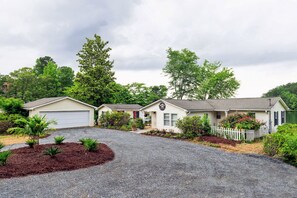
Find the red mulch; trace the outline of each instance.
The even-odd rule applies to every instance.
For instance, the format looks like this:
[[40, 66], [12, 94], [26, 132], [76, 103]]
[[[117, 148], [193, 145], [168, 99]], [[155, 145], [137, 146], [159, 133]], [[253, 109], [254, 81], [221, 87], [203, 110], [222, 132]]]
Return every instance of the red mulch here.
[[[17, 177], [29, 175], [40, 174], [59, 171], [66, 171], [84, 168], [105, 163], [114, 159], [114, 153], [108, 146], [104, 144], [100, 144], [96, 151], [89, 152], [84, 149], [83, 145], [76, 143], [66, 143], [59, 145], [50, 144], [42, 145], [37, 145], [33, 148], [26, 147], [12, 150], [12, 154], [8, 160], [6, 166], [0, 166], [0, 178], [4, 178]], [[58, 147], [62, 152], [58, 154], [52, 158], [49, 156], [43, 154], [45, 149], [52, 146]]]
[[230, 140], [219, 137], [213, 136], [201, 136], [203, 137], [198, 138], [203, 141], [217, 144], [221, 143], [223, 144], [227, 144], [233, 146], [237, 146], [235, 145], [240, 143], [240, 141]]

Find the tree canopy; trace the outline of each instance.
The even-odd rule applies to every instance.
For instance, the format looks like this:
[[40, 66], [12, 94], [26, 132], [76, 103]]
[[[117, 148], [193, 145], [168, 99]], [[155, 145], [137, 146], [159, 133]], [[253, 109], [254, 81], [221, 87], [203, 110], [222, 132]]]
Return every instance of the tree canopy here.
[[284, 85], [278, 86], [270, 90], [266, 93], [263, 94], [263, 97], [281, 97], [288, 106], [289, 108], [293, 110], [297, 110], [297, 82], [293, 83], [289, 83]]
[[37, 59], [36, 62], [37, 64], [32, 68], [28, 67], [24, 67], [19, 69], [12, 72], [8, 75], [0, 75], [0, 84], [2, 87], [4, 83], [8, 83], [8, 87], [7, 91], [2, 91], [0, 94], [5, 97], [13, 97], [21, 99], [26, 102], [46, 97], [50, 97], [63, 96], [66, 88], [73, 85], [74, 72], [71, 68], [66, 66], [60, 67], [55, 63], [51, 57], [46, 56], [46, 58], [42, 57]]
[[239, 81], [237, 81], [231, 68], [223, 67], [220, 62], [210, 62], [206, 59], [200, 66], [198, 63], [199, 58], [195, 53], [187, 49], [177, 50], [172, 50], [170, 47], [167, 51], [168, 55], [167, 56], [168, 61], [163, 69], [164, 74], [169, 77], [169, 87], [173, 92], [171, 97], [179, 99], [190, 98], [194, 98], [204, 100], [209, 99], [213, 99], [228, 98], [233, 96], [240, 85]]

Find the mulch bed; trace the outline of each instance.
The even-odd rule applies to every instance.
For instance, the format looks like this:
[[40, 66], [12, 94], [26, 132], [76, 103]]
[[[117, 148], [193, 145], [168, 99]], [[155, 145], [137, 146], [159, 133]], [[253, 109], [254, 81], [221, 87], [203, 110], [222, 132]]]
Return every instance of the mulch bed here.
[[[105, 163], [114, 159], [114, 153], [108, 146], [104, 144], [100, 144], [96, 151], [89, 152], [84, 149], [83, 145], [76, 143], [66, 143], [59, 145], [49, 144], [41, 145], [37, 145], [33, 148], [26, 147], [12, 150], [12, 155], [8, 160], [6, 166], [0, 166], [0, 178], [4, 178], [17, 177], [29, 175], [40, 174], [59, 171], [66, 171], [84, 168]], [[62, 152], [58, 154], [52, 158], [49, 156], [43, 154], [45, 149], [52, 146], [58, 147]]]
[[202, 141], [218, 144], [222, 143], [223, 144], [227, 144], [232, 146], [236, 146], [236, 144], [240, 144], [242, 142], [238, 141], [225, 139], [220, 137], [212, 136], [203, 136], [198, 138]]

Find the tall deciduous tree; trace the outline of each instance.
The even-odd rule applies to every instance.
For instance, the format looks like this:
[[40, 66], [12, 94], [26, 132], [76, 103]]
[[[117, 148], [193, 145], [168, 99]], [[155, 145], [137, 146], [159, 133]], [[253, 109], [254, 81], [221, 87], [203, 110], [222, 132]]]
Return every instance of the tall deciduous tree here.
[[38, 75], [43, 74], [43, 73], [44, 68], [49, 64], [47, 63], [51, 62], [56, 64], [54, 60], [49, 56], [43, 56], [45, 57], [41, 57], [36, 60], [36, 63], [34, 67], [33, 66], [34, 72]]
[[103, 41], [100, 36], [95, 34], [93, 39], [88, 39], [87, 37], [87, 42], [84, 44], [82, 50], [76, 55], [80, 58], [78, 59], [80, 71], [77, 73], [75, 81], [74, 86], [67, 90], [66, 92], [68, 95], [93, 105], [98, 106], [106, 102], [111, 95], [112, 90], [110, 88], [109, 84], [115, 82], [114, 73], [112, 70], [113, 66], [113, 62], [110, 58], [110, 53], [111, 48], [107, 46], [108, 42]]
[[194, 97], [201, 100], [212, 99], [219, 99], [232, 97], [235, 93], [235, 92], [239, 87], [240, 83], [236, 79], [233, 72], [230, 68], [220, 66], [222, 64], [218, 62], [212, 63], [206, 60], [201, 66], [198, 66], [197, 79], [195, 84]]
[[204, 61], [202, 65], [198, 65], [198, 57], [195, 53], [187, 49], [182, 49], [181, 51], [173, 50], [170, 47], [167, 51], [168, 55], [168, 60], [165, 67], [164, 67], [163, 71], [170, 79], [169, 83], [170, 87], [173, 92], [173, 97], [178, 99], [189, 98], [194, 98], [203, 100], [210, 99], [228, 98], [234, 95], [240, 84], [236, 79], [233, 72], [230, 68], [224, 67], [223, 68], [219, 62], [212, 63], [206, 60]]
[[173, 92], [173, 97], [178, 99], [182, 99], [190, 94], [194, 92], [194, 85], [196, 80], [197, 66], [198, 56], [193, 52], [187, 49], [183, 49], [180, 51], [169, 48], [167, 51], [167, 58], [168, 60], [165, 67], [163, 69], [164, 74], [169, 77], [169, 88], [174, 91]]

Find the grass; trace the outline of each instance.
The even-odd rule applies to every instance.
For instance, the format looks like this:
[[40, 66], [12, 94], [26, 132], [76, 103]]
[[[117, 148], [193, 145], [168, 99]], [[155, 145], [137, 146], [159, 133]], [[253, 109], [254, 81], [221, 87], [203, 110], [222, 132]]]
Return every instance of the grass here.
[[8, 145], [20, 143], [25, 143], [26, 141], [27, 139], [28, 141], [28, 137], [24, 136], [7, 135], [6, 135], [0, 135], [0, 143], [1, 141], [4, 145]]
[[251, 143], [246, 143], [236, 144], [236, 146], [225, 144], [220, 143], [220, 144], [205, 142], [206, 141], [188, 140], [191, 142], [217, 148], [225, 151], [234, 153], [251, 154], [258, 154], [263, 155], [265, 154], [263, 150], [263, 143], [262, 141], [258, 141]]

